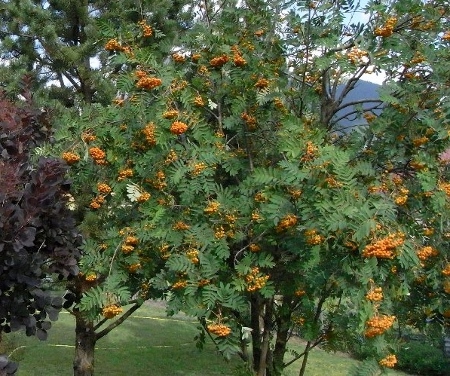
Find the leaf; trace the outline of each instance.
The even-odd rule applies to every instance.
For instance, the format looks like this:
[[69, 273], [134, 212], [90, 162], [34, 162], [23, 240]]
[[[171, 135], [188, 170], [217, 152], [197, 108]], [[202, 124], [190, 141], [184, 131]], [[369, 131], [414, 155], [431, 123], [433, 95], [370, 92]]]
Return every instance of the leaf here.
[[208, 97], [208, 106], [211, 110], [215, 110], [218, 106], [217, 104], [210, 99]]
[[36, 228], [34, 227], [25, 227], [19, 232], [19, 236], [18, 239], [22, 245], [26, 247], [30, 247], [34, 246], [34, 242], [36, 234]]
[[127, 195], [131, 202], [137, 202], [138, 198], [142, 195], [142, 192], [138, 185], [137, 185], [133, 183], [130, 183], [126, 185]]

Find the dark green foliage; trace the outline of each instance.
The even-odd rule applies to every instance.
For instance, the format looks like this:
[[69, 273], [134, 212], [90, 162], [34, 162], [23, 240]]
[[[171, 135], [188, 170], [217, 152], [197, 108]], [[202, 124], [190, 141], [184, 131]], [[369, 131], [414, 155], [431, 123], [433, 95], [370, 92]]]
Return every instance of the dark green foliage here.
[[446, 376], [450, 375], [450, 361], [444, 357], [443, 350], [426, 343], [416, 341], [412, 341], [406, 343], [400, 347], [397, 358], [398, 358], [398, 367], [406, 372], [412, 373], [417, 375], [436, 376]]

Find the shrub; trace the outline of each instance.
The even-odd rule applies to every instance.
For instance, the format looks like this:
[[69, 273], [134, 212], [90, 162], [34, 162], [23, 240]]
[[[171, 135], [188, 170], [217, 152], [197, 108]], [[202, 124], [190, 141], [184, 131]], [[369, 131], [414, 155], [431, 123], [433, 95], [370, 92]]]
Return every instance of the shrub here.
[[411, 341], [401, 346], [397, 355], [398, 361], [398, 368], [399, 368], [405, 371], [419, 375], [434, 376], [450, 376], [450, 360], [446, 359], [441, 349], [435, 347], [427, 343], [422, 343], [415, 341]]

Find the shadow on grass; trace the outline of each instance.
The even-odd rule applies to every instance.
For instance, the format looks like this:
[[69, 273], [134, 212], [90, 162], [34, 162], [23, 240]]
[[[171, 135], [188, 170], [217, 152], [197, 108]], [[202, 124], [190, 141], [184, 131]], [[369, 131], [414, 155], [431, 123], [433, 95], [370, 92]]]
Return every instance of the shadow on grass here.
[[[128, 320], [97, 342], [95, 372], [96, 376], [166, 376], [170, 375], [197, 376], [235, 375], [236, 368], [243, 364], [237, 357], [228, 363], [216, 352], [212, 343], [208, 342], [202, 352], [195, 347], [194, 337], [197, 333], [197, 323], [185, 316], [179, 315], [174, 318], [166, 318], [164, 307], [160, 304], [146, 304], [134, 313]], [[71, 376], [74, 351], [74, 319], [69, 313], [61, 313], [58, 321], [54, 322], [47, 341], [43, 342], [33, 337], [27, 337], [21, 333], [11, 333], [16, 349], [13, 353], [13, 358], [20, 363], [18, 376]], [[307, 369], [307, 376], [321, 376], [325, 373], [329, 376], [345, 376], [356, 361], [344, 354], [334, 354], [316, 348], [311, 354]], [[297, 376], [301, 362], [296, 362], [286, 370], [286, 376]], [[302, 341], [296, 340], [289, 344], [298, 351], [302, 349]], [[398, 376], [405, 374], [391, 372], [387, 375]]]

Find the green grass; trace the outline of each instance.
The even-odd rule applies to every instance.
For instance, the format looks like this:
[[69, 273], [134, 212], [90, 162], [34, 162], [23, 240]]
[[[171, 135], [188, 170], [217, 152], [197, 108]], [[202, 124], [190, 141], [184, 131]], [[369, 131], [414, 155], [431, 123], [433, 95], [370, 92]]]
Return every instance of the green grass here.
[[[229, 362], [224, 361], [210, 342], [201, 353], [195, 347], [194, 337], [197, 332], [196, 323], [180, 315], [173, 318], [166, 318], [164, 308], [159, 305], [146, 305], [135, 312], [133, 316], [98, 342], [95, 355], [95, 376], [148, 376], [163, 376], [172, 375], [197, 376], [234, 375], [241, 362], [236, 358]], [[20, 363], [18, 376], [71, 376], [74, 347], [74, 319], [67, 313], [61, 313], [58, 321], [54, 322], [47, 341], [42, 342], [33, 337], [28, 338], [21, 333], [12, 333], [7, 336], [7, 342], [16, 345], [11, 357]], [[318, 349], [311, 352], [306, 375], [311, 376], [321, 376], [326, 372], [328, 376], [346, 376], [349, 370], [357, 361], [343, 354], [331, 354]], [[287, 376], [298, 375], [300, 363], [296, 362], [285, 371]], [[297, 340], [292, 343], [293, 347], [300, 351], [301, 342]], [[391, 371], [390, 376], [398, 376], [406, 374]]]

